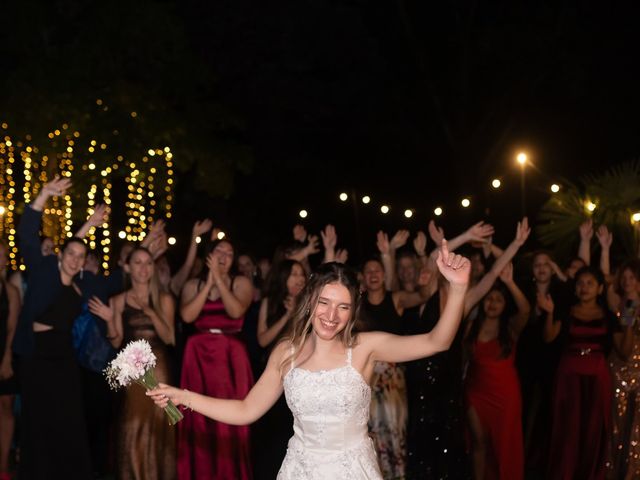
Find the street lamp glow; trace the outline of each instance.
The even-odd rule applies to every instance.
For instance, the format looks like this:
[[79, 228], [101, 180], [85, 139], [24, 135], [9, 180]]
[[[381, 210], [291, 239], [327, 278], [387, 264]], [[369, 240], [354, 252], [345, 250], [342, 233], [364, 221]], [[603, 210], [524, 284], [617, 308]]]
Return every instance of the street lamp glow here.
[[470, 206], [470, 200], [467, 198], [463, 198], [461, 202], [462, 207], [466, 208]]
[[438, 216], [442, 215], [443, 211], [444, 210], [440, 207], [436, 207], [434, 210], [434, 214], [437, 216]]
[[589, 212], [593, 212], [596, 208], [598, 206], [594, 203], [589, 201], [588, 203], [587, 201], [586, 207]]
[[552, 184], [550, 188], [553, 193], [558, 193], [560, 189], [560, 186], [557, 184]]
[[220, 240], [224, 239], [226, 235], [223, 231], [220, 231], [219, 233], [218, 231], [217, 238]]
[[631, 218], [633, 223], [637, 223], [640, 222], [640, 212], [637, 212], [633, 214]]
[[525, 165], [527, 161], [527, 157], [526, 153], [522, 152], [518, 154], [516, 158], [517, 162], [522, 166], [524, 166]]
[[349, 198], [348, 197], [347, 193], [343, 193], [345, 192], [341, 193], [340, 192], [339, 199], [344, 202], [345, 201]]
[[362, 197], [362, 201], [365, 205], [366, 204], [370, 203], [371, 199], [369, 196], [364, 196]]
[[501, 181], [498, 179], [494, 179], [492, 182], [492, 186], [494, 189], [498, 189], [501, 185]]
[[383, 205], [380, 207], [380, 211], [384, 214], [387, 214], [389, 211], [390, 210], [388, 206], [387, 205]]
[[299, 216], [302, 218], [306, 218], [308, 216], [308, 212], [304, 209], [299, 212]]
[[175, 245], [176, 243], [176, 238], [174, 237], [169, 237], [168, 240], [169, 245]]

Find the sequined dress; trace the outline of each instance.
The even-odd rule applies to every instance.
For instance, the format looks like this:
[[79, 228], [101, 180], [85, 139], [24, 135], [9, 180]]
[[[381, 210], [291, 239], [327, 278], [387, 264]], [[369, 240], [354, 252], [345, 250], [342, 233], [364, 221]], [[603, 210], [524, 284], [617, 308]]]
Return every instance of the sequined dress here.
[[633, 330], [633, 345], [631, 354], [628, 360], [624, 360], [614, 353], [610, 357], [610, 366], [612, 374], [614, 399], [612, 442], [612, 453], [608, 468], [608, 479], [635, 479], [640, 478], [640, 326], [637, 320], [640, 313], [640, 305], [635, 312], [636, 320]]
[[[133, 384], [122, 392], [120, 417], [116, 428], [117, 434], [117, 466], [116, 477], [120, 480], [174, 480], [176, 476], [175, 449], [175, 428], [169, 425], [165, 413], [159, 408], [149, 408], [149, 400], [143, 388]], [[124, 334], [123, 347], [132, 341], [143, 339], [148, 341], [156, 358], [155, 376], [159, 382], [170, 383], [170, 361], [168, 349], [157, 334], [151, 318], [141, 310], [128, 304], [125, 293], [125, 304], [122, 316]]]
[[348, 349], [346, 365], [331, 370], [309, 371], [293, 366], [284, 379], [284, 389], [287, 402], [294, 416], [294, 436], [290, 439], [286, 456], [276, 480], [382, 480], [372, 440], [367, 431], [371, 390], [360, 374], [351, 364], [352, 351]]

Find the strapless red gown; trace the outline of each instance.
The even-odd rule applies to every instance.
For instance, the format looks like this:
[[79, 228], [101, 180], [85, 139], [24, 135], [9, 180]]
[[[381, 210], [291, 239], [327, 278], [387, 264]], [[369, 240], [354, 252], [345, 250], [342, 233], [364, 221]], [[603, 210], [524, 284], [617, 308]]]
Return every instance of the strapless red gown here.
[[[239, 334], [243, 324], [243, 318], [235, 319], [228, 316], [220, 299], [213, 301], [207, 300], [195, 324], [197, 333], [188, 338], [184, 352], [181, 380], [181, 388], [218, 398], [229, 399], [243, 399], [253, 385], [253, 376], [247, 350]], [[225, 480], [230, 479], [247, 480], [252, 478], [249, 436], [249, 426], [234, 426], [211, 420], [198, 413], [186, 410], [182, 421], [178, 425], [178, 454], [177, 467], [179, 480]]]

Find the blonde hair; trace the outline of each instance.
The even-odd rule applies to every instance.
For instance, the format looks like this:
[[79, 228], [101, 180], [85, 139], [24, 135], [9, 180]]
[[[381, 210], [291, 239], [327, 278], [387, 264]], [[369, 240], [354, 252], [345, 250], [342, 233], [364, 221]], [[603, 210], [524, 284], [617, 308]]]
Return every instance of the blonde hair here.
[[360, 296], [359, 284], [356, 273], [350, 268], [341, 263], [332, 262], [321, 265], [315, 273], [311, 274], [295, 308], [292, 317], [290, 330], [281, 340], [281, 342], [289, 342], [292, 346], [290, 354], [284, 358], [280, 365], [280, 373], [282, 377], [287, 366], [291, 365], [302, 349], [312, 330], [312, 320], [317, 306], [320, 293], [325, 285], [336, 283], [346, 287], [350, 294], [352, 301], [351, 314], [346, 326], [337, 334], [345, 348], [350, 348], [355, 345], [357, 338], [357, 332], [353, 330], [360, 313]]

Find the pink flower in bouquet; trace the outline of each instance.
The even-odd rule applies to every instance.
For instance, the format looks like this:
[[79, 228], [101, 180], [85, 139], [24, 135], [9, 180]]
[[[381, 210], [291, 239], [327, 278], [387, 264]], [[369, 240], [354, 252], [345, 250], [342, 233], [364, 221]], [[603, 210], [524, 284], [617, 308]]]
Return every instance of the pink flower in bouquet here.
[[[112, 389], [117, 389], [128, 386], [133, 382], [137, 383], [146, 389], [152, 389], [159, 386], [154, 374], [154, 368], [156, 364], [156, 357], [152, 351], [151, 346], [146, 340], [142, 339], [128, 343], [110, 363], [104, 371], [108, 382]], [[169, 424], [174, 425], [183, 418], [182, 414], [179, 412], [173, 403], [169, 402], [168, 406], [165, 408], [165, 412], [169, 418]]]

